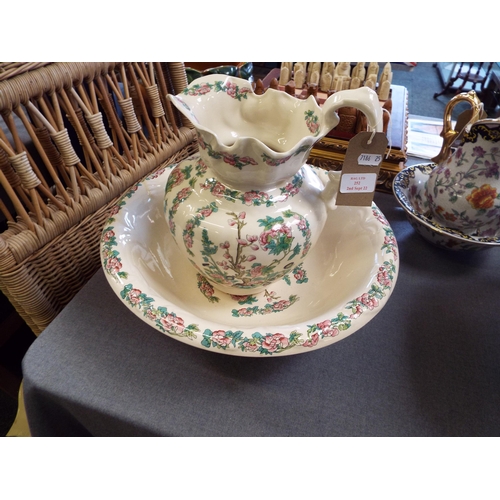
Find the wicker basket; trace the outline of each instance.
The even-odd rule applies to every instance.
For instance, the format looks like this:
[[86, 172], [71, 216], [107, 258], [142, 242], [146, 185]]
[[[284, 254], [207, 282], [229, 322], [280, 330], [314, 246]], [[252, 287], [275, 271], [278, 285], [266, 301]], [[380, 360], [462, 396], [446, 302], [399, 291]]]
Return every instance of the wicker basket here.
[[184, 63], [103, 63], [0, 63], [0, 222], [0, 288], [35, 334], [39, 334], [55, 317], [100, 267], [99, 246], [100, 233], [111, 206], [129, 187], [165, 164], [183, 159], [196, 151], [194, 130], [169, 104], [165, 94], [180, 92], [187, 84]]

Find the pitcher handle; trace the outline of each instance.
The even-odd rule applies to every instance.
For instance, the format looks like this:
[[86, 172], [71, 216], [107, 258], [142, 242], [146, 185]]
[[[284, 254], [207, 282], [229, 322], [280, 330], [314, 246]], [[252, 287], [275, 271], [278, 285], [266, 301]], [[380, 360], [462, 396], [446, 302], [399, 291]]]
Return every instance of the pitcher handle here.
[[366, 115], [369, 131], [375, 131], [379, 132], [383, 131], [383, 111], [376, 92], [368, 87], [361, 87], [357, 89], [341, 90], [331, 95], [324, 103], [322, 107], [324, 118], [324, 122], [329, 131], [338, 124], [339, 120], [336, 110], [343, 107], [353, 107], [359, 110]]
[[481, 102], [475, 91], [472, 90], [466, 93], [462, 93], [455, 96], [449, 101], [445, 109], [443, 123], [443, 129], [440, 135], [443, 139], [443, 143], [439, 154], [430, 160], [434, 162], [434, 163], [439, 164], [448, 158], [450, 154], [452, 145], [459, 137], [465, 127], [458, 131], [453, 129], [452, 122], [452, 112], [455, 106], [460, 102], [467, 102], [471, 105], [472, 111], [472, 116], [469, 123], [473, 123], [481, 118], [483, 107]]

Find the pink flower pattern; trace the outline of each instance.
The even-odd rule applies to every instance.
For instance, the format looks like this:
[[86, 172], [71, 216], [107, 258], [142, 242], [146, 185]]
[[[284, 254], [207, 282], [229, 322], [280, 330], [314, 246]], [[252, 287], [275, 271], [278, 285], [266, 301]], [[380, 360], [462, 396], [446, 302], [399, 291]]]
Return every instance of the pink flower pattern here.
[[217, 330], [212, 332], [212, 341], [217, 344], [224, 347], [229, 345], [231, 342], [231, 338], [227, 336], [226, 337], [226, 332], [223, 330]]
[[286, 348], [288, 345], [288, 338], [284, 335], [280, 333], [271, 334], [267, 335], [262, 343], [262, 347], [269, 352], [274, 352], [280, 349]]
[[128, 294], [128, 299], [132, 305], [136, 305], [141, 303], [141, 298], [140, 296], [142, 292], [140, 290], [136, 289], [131, 289]]
[[171, 313], [164, 316], [160, 320], [165, 329], [174, 333], [178, 334], [183, 332], [184, 328], [184, 323], [183, 319]]
[[[254, 352], [258, 351], [262, 354], [268, 354], [277, 353], [292, 347], [301, 345], [306, 348], [312, 348], [317, 346], [322, 338], [335, 337], [342, 331], [348, 329], [351, 321], [359, 317], [366, 310], [373, 310], [379, 306], [383, 291], [391, 288], [395, 275], [395, 267], [391, 260], [386, 262], [380, 267], [376, 276], [376, 284], [372, 284], [372, 290], [363, 294], [345, 306], [353, 311], [349, 317], [339, 312], [337, 317], [325, 320], [314, 325], [308, 330], [308, 339], [300, 340], [301, 334], [295, 331], [291, 333], [289, 337], [281, 333], [270, 333], [263, 335], [256, 333], [250, 338], [240, 338], [242, 333], [219, 330], [209, 332], [212, 343], [225, 349], [236, 339], [241, 350], [247, 352]], [[146, 317], [160, 326], [169, 334], [184, 336], [195, 339], [195, 332], [200, 330], [197, 325], [186, 325], [183, 319], [174, 313], [152, 307], [150, 298], [146, 297], [140, 290], [130, 285], [126, 285], [121, 296], [133, 306], [141, 307]], [[114, 242], [115, 234], [112, 228], [106, 228], [102, 235], [103, 255], [110, 254], [105, 263], [105, 270], [112, 273], [122, 268], [121, 260], [118, 255], [111, 256], [109, 243]], [[387, 252], [392, 251], [395, 261], [397, 257], [397, 242], [386, 220], [380, 212], [374, 210], [374, 214], [385, 227], [386, 235], [384, 242]], [[284, 309], [290, 304], [290, 300], [279, 300], [271, 305], [273, 310], [279, 311]], [[115, 220], [111, 217], [116, 215], [126, 202], [122, 202], [111, 209], [109, 223]], [[246, 242], [249, 246], [253, 244], [259, 239], [254, 235], [247, 235]], [[210, 298], [213, 294], [213, 287], [203, 285], [203, 291]], [[242, 308], [238, 310], [241, 314], [247, 314], [250, 308]], [[257, 275], [262, 272], [257, 265], [253, 272]], [[302, 270], [295, 272], [297, 280], [302, 276]], [[244, 219], [246, 213], [242, 212], [238, 216]], [[274, 298], [271, 291], [269, 303]], [[206, 216], [208, 212], [200, 214]], [[136, 190], [131, 190], [131, 195]], [[229, 242], [225, 245], [229, 248]]]
[[106, 265], [106, 270], [113, 274], [119, 273], [120, 269], [121, 271], [122, 265], [119, 259], [115, 257], [112, 257], [107, 260]]

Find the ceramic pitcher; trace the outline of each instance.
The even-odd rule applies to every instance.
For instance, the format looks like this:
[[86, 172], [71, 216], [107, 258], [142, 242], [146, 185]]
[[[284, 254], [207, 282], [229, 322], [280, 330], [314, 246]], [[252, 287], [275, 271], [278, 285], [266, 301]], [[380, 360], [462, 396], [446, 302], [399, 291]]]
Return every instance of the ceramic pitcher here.
[[177, 109], [189, 119], [197, 131], [199, 155], [183, 161], [173, 169], [166, 184], [164, 209], [169, 228], [177, 244], [197, 270], [218, 290], [235, 295], [256, 294], [292, 271], [299, 272], [301, 264], [319, 237], [327, 218], [327, 211], [333, 208], [339, 177], [324, 182], [306, 162], [313, 145], [336, 126], [339, 120], [336, 110], [346, 106], [356, 107], [366, 115], [370, 130], [382, 131], [382, 110], [376, 93], [369, 88], [341, 91], [334, 94], [320, 107], [312, 96], [305, 100], [300, 100], [281, 91], [269, 89], [262, 95], [255, 95], [248, 81], [234, 77], [210, 75], [193, 81], [181, 94], [168, 96]]
[[[500, 119], [478, 119], [482, 109], [480, 102], [474, 91], [454, 97], [447, 105], [443, 133], [444, 139], [443, 148], [436, 159], [438, 163], [429, 176], [425, 192], [432, 216], [441, 225], [458, 230], [469, 236], [486, 237], [500, 235], [500, 173], [499, 169], [500, 155]], [[460, 131], [451, 131], [451, 110], [460, 101], [468, 101], [472, 107], [472, 116], [469, 123]], [[452, 151], [451, 145], [455, 143], [456, 149]]]

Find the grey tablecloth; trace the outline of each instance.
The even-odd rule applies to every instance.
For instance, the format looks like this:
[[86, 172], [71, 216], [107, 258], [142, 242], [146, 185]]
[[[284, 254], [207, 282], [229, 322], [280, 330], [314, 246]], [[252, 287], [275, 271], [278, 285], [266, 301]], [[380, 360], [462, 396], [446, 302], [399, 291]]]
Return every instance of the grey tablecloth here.
[[344, 340], [323, 349], [289, 357], [259, 359], [231, 357], [187, 346], [154, 330], [130, 312], [112, 292], [101, 270], [31, 346], [23, 361], [25, 403], [31, 432], [35, 436], [153, 436], [500, 436], [500, 247], [476, 253], [457, 253], [432, 246], [415, 233], [391, 194], [376, 193], [375, 200], [390, 222], [398, 240], [400, 253], [400, 273], [394, 292], [385, 308], [367, 325]]

